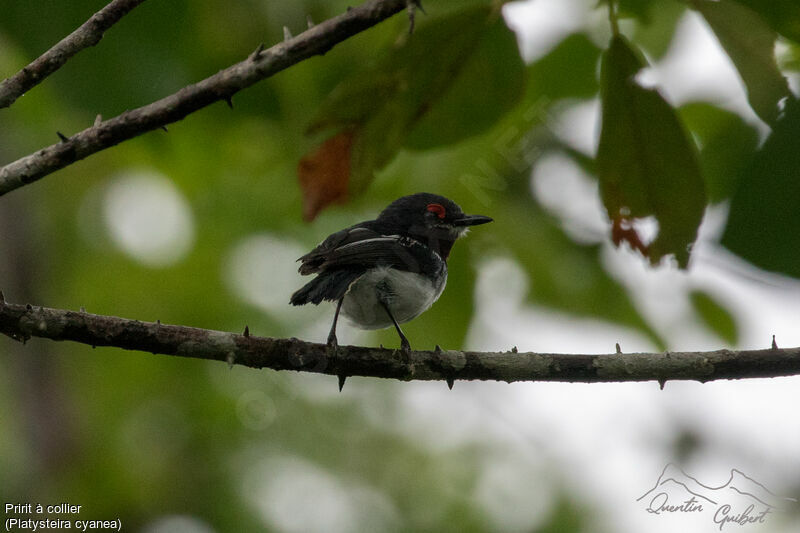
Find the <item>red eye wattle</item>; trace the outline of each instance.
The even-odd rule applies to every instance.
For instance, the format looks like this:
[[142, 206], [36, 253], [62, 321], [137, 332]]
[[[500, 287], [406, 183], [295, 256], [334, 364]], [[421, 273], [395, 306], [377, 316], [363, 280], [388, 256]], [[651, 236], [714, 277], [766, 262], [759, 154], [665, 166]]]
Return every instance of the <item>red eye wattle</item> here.
[[441, 204], [433, 203], [427, 205], [426, 210], [433, 213], [440, 219], [444, 219], [446, 214], [445, 208]]

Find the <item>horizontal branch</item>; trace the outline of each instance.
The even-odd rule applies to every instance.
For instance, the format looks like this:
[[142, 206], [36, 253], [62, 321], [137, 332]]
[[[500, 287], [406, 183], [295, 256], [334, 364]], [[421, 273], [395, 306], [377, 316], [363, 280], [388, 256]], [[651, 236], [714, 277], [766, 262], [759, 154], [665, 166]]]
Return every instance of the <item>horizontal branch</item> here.
[[407, 380], [442, 380], [452, 384], [453, 380], [600, 382], [691, 380], [705, 382], [709, 380], [784, 376], [800, 374], [800, 348], [732, 351], [644, 353], [591, 355], [587, 354], [549, 354], [516, 352], [466, 352], [449, 350], [415, 351], [407, 358], [398, 350], [340, 345], [335, 357], [330, 357], [325, 345], [296, 339], [268, 338], [239, 334], [90, 314], [83, 311], [78, 312], [5, 303], [0, 292], [0, 333], [24, 342], [33, 337], [72, 341], [94, 346], [112, 346], [130, 350], [220, 361], [252, 367], [313, 372], [341, 376], [366, 376]]
[[114, 0], [105, 7], [96, 13], [78, 28], [16, 74], [0, 83], [0, 108], [8, 107], [21, 96], [61, 67], [70, 58], [85, 48], [96, 45], [102, 38], [106, 31], [128, 13], [146, 0]]
[[314, 55], [323, 54], [339, 43], [404, 9], [408, 0], [372, 0], [311, 28], [268, 49], [261, 46], [246, 59], [158, 101], [98, 123], [68, 138], [0, 168], [0, 196], [34, 181], [99, 151], [152, 130], [159, 129], [217, 101], [230, 101], [235, 93]]

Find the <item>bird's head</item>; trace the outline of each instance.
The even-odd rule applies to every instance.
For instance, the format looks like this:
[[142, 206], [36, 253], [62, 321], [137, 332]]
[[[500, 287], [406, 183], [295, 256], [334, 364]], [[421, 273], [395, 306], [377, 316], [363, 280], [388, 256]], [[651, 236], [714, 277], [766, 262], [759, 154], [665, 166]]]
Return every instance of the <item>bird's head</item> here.
[[381, 212], [377, 220], [391, 231], [396, 230], [398, 234], [410, 236], [427, 243], [446, 259], [452, 245], [457, 238], [465, 234], [470, 226], [492, 222], [492, 218], [481, 215], [466, 215], [456, 203], [442, 196], [430, 193], [418, 193], [397, 199]]

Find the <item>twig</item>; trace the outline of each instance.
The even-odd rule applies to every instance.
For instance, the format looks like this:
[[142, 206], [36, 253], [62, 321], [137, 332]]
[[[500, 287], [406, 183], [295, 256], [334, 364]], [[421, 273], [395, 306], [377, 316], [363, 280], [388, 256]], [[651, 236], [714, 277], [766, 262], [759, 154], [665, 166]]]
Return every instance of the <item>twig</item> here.
[[126, 140], [182, 119], [191, 113], [218, 101], [228, 101], [235, 93], [314, 55], [323, 54], [337, 44], [406, 8], [406, 0], [371, 0], [363, 4], [313, 27], [298, 35], [268, 49], [258, 50], [246, 59], [158, 101], [124, 113], [95, 125], [69, 137], [68, 141], [52, 145], [0, 168], [0, 196], [43, 177], [76, 161]]
[[84, 49], [98, 44], [106, 31], [128, 13], [146, 0], [113, 0], [105, 7], [93, 15], [82, 25], [16, 74], [0, 83], [0, 108], [8, 107], [21, 96], [57, 70], [73, 56]]
[[712, 380], [800, 375], [800, 348], [732, 351], [692, 352], [588, 354], [548, 354], [516, 352], [468, 352], [441, 350], [412, 352], [408, 360], [398, 350], [340, 345], [335, 358], [329, 359], [326, 345], [291, 339], [255, 337], [246, 329], [243, 335], [225, 332], [139, 321], [72, 311], [11, 304], [0, 301], [0, 333], [24, 342], [33, 336], [60, 341], [68, 340], [92, 346], [111, 346], [132, 350], [219, 361], [256, 368], [305, 371], [340, 376], [367, 376], [398, 379], [441, 380], [449, 384], [456, 380], [540, 381], [593, 382], [698, 380], [704, 382]]

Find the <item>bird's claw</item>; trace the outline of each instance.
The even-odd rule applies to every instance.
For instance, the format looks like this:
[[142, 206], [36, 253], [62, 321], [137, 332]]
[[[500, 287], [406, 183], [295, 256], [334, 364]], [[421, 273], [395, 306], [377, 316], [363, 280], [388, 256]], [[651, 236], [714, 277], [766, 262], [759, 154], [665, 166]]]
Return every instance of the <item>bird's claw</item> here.
[[335, 335], [331, 333], [327, 340], [327, 351], [329, 357], [335, 357], [338, 350], [338, 341]]
[[406, 360], [410, 360], [411, 351], [411, 347], [409, 341], [406, 339], [402, 339], [401, 342], [401, 351], [403, 354]]

